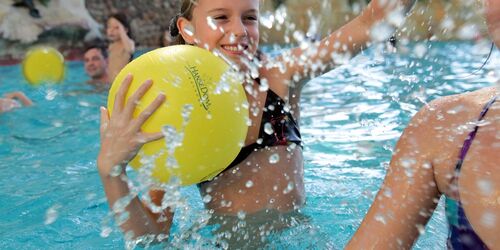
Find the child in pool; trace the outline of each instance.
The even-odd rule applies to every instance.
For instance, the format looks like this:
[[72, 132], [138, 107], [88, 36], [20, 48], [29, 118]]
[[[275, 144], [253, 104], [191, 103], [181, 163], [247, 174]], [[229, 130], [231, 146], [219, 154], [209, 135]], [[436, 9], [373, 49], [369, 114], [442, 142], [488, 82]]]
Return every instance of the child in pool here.
[[[293, 212], [305, 204], [302, 148], [300, 135], [297, 121], [300, 117], [298, 104], [301, 89], [311, 76], [323, 73], [333, 68], [336, 55], [347, 54], [354, 55], [369, 45], [371, 27], [395, 10], [408, 11], [414, 1], [372, 1], [359, 16], [324, 39], [305, 49], [299, 48], [292, 49], [275, 58], [268, 58], [258, 53], [259, 33], [259, 0], [244, 0], [240, 1], [226, 0], [184, 0], [179, 14], [173, 22], [172, 34], [179, 44], [190, 44], [212, 50], [216, 49], [236, 64], [247, 78], [244, 83], [251, 111], [250, 116], [251, 122], [244, 147], [233, 163], [215, 179], [199, 184], [202, 197], [210, 197], [204, 206], [218, 216], [235, 216], [242, 212], [249, 215], [264, 213], [274, 214]], [[162, 133], [145, 134], [140, 131], [141, 124], [162, 104], [166, 97], [161, 94], [137, 119], [131, 119], [136, 104], [152, 84], [149, 80], [142, 85], [124, 106], [124, 98], [133, 77], [127, 76], [116, 95], [114, 112], [111, 119], [106, 108], [101, 108], [101, 148], [97, 162], [98, 168], [108, 200], [111, 206], [119, 199], [131, 193], [123, 178], [126, 174], [125, 167], [144, 143], [163, 138]], [[120, 226], [126, 232], [132, 232], [134, 237], [146, 235], [168, 235], [172, 223], [173, 213], [168, 208], [156, 213], [135, 196], [125, 209], [129, 212], [129, 219]], [[164, 196], [170, 195], [162, 190], [151, 190], [149, 194], [153, 203], [159, 206]], [[250, 76], [249, 64], [250, 60], [260, 60], [263, 66], [258, 68], [259, 78]], [[271, 156], [279, 156], [279, 161], [273, 165], [269, 161]], [[272, 126], [274, 131], [271, 135], [264, 132], [266, 126]], [[118, 165], [120, 172], [117, 178], [115, 169]], [[253, 183], [252, 188], [246, 187], [249, 182]]]
[[121, 70], [126, 65], [131, 61], [133, 54], [135, 50], [135, 43], [132, 39], [131, 30], [126, 16], [122, 13], [117, 13], [112, 15], [108, 18], [107, 25], [107, 29], [106, 33], [110, 43], [108, 49], [109, 58], [108, 65], [108, 72], [110, 81], [112, 82], [116, 76]]
[[[425, 106], [415, 115], [397, 143], [391, 163], [383, 184], [360, 227], [348, 245], [346, 249], [410, 249], [419, 236], [419, 232], [428, 221], [437, 205], [441, 194], [446, 196], [446, 212], [450, 229], [450, 233], [447, 244], [449, 249], [500, 249], [500, 239], [498, 235], [500, 228], [500, 110], [499, 90], [498, 85], [476, 91], [438, 99]], [[500, 0], [485, 0], [486, 19], [490, 35], [496, 46], [500, 48]]]
[[5, 94], [4, 95], [0, 100], [0, 113], [10, 111], [13, 109], [21, 107], [22, 105], [26, 106], [30, 106], [34, 104], [33, 103], [23, 92], [17, 91], [18, 92], [13, 92]]

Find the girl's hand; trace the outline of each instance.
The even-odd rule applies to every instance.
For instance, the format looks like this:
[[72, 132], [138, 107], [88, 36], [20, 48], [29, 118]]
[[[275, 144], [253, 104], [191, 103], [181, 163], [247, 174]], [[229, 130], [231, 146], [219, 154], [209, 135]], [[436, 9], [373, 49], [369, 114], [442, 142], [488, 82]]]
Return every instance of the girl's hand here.
[[141, 132], [141, 127], [148, 118], [158, 109], [165, 99], [165, 95], [161, 94], [137, 117], [133, 119], [133, 114], [137, 105], [140, 100], [153, 84], [151, 80], [144, 82], [133, 95], [129, 98], [125, 105], [125, 98], [133, 78], [130, 74], [124, 80], [116, 93], [113, 114], [110, 118], [108, 111], [103, 107], [101, 107], [101, 124], [100, 128], [101, 140], [101, 147], [98, 158], [97, 163], [99, 171], [102, 176], [108, 176], [115, 166], [122, 166], [121, 172], [124, 173], [124, 166], [135, 156], [142, 145], [148, 142], [160, 139], [164, 136], [161, 132], [153, 133], [145, 133]]

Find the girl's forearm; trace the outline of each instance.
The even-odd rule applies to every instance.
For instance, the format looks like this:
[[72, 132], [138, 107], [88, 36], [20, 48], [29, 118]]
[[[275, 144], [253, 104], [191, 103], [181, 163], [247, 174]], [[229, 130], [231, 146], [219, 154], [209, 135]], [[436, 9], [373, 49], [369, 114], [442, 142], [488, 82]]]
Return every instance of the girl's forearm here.
[[105, 174], [100, 172], [101, 179], [110, 208], [117, 219], [124, 215], [124, 213], [129, 213], [125, 217], [124, 221], [117, 221], [124, 233], [132, 232], [134, 238], [148, 235], [163, 236], [162, 238], [168, 238], [169, 231], [173, 215], [168, 217], [167, 223], [162, 223], [157, 221], [159, 216], [155, 216], [151, 212], [140, 200], [137, 195], [132, 193], [128, 185], [125, 173], [123, 172], [116, 176], [112, 174]]

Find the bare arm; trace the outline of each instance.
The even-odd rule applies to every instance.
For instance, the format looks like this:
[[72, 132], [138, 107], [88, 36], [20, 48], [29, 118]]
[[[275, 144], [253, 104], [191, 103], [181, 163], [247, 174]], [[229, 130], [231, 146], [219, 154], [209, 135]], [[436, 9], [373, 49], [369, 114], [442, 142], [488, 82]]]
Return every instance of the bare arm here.
[[14, 92], [6, 94], [5, 93], [5, 98], [12, 99], [16, 99], [22, 102], [24, 106], [29, 106], [33, 105], [33, 103], [23, 92], [17, 91], [19, 92]]
[[[118, 214], [128, 212], [128, 219], [119, 225], [124, 232], [132, 231], [135, 237], [150, 235], [168, 235], [172, 221], [173, 215], [168, 208], [161, 213], [167, 217], [167, 221], [159, 221], [160, 214], [155, 214], [144, 204], [140, 200], [136, 194], [132, 194], [127, 183], [126, 176], [125, 167], [128, 161], [130, 161], [144, 143], [162, 138], [162, 132], [149, 134], [140, 132], [141, 126], [149, 117], [164, 101], [165, 97], [161, 95], [155, 99], [151, 105], [136, 118], [132, 118], [132, 115], [138, 102], [151, 86], [151, 82], [144, 83], [129, 99], [125, 105], [125, 96], [132, 81], [132, 77], [128, 76], [121, 85], [116, 95], [113, 113], [111, 119], [105, 108], [101, 108], [101, 148], [97, 162], [99, 172], [108, 201], [112, 210]], [[163, 193], [158, 191], [151, 191], [150, 194], [154, 203], [159, 205], [163, 197]]]
[[432, 141], [435, 137], [432, 126], [428, 119], [432, 119], [431, 111], [425, 106], [412, 120], [398, 142], [387, 174], [383, 184], [361, 225], [345, 249], [410, 249], [419, 235], [419, 230], [423, 230], [437, 205], [440, 194], [434, 176], [434, 171], [432, 163], [434, 148], [439, 147]]
[[133, 54], [135, 51], [135, 42], [128, 36], [126, 31], [125, 30], [125, 29], [121, 23], [119, 25], [119, 32], [121, 40], [123, 44], [124, 48], [129, 54]]
[[[294, 76], [293, 80], [304, 83], [311, 75], [316, 75], [324, 73], [332, 69], [337, 65], [336, 60], [342, 57], [355, 55], [368, 46], [371, 40], [371, 29], [375, 24], [384, 20], [388, 15], [394, 11], [400, 10], [406, 14], [413, 5], [416, 0], [373, 0], [365, 9], [361, 14], [348, 23], [319, 42], [306, 48], [295, 48], [285, 53], [282, 57], [278, 58], [278, 61], [286, 65], [285, 79], [290, 79]], [[296, 86], [300, 89], [303, 86]]]

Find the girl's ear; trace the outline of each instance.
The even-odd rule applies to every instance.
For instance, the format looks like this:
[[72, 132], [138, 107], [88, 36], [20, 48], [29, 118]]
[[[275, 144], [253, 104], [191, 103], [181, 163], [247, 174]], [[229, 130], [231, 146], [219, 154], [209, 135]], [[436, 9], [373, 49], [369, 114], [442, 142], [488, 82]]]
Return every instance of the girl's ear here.
[[184, 40], [187, 44], [194, 44], [195, 39], [194, 36], [194, 27], [191, 22], [187, 19], [183, 17], [179, 17], [177, 21], [177, 26], [180, 34]]

